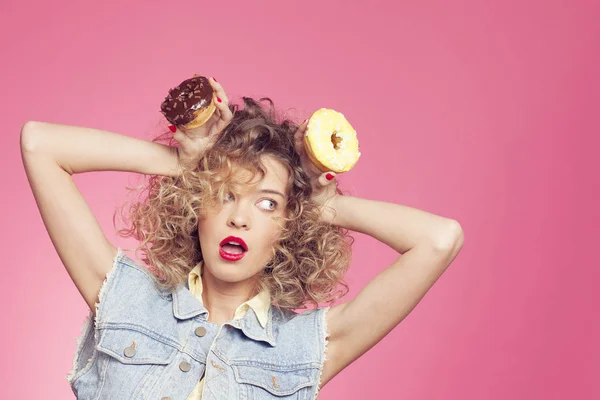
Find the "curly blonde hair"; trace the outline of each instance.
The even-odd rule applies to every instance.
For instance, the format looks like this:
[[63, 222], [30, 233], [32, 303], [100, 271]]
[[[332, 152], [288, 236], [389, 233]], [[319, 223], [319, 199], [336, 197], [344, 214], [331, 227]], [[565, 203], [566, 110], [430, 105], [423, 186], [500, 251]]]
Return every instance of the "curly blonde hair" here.
[[[192, 268], [203, 260], [198, 233], [198, 221], [209, 209], [219, 207], [228, 192], [239, 193], [239, 187], [249, 182], [240, 182], [232, 172], [238, 165], [264, 178], [266, 171], [261, 159], [268, 154], [286, 167], [289, 173], [287, 188], [288, 198], [280, 242], [275, 245], [272, 258], [260, 274], [255, 291], [268, 290], [273, 305], [280, 309], [295, 309], [326, 302], [332, 303], [349, 292], [344, 277], [351, 260], [351, 246], [354, 240], [345, 229], [320, 221], [320, 210], [311, 198], [312, 190], [308, 175], [301, 166], [300, 157], [294, 147], [294, 134], [299, 126], [288, 119], [279, 122], [273, 103], [269, 98], [254, 99], [243, 97], [245, 107], [239, 110], [237, 105], [229, 105], [234, 117], [214, 144], [207, 150], [195, 169], [185, 170], [177, 177], [150, 175], [147, 184], [130, 190], [142, 190], [141, 200], [130, 205], [127, 216], [123, 212], [125, 204], [121, 205], [121, 216], [127, 227], [117, 231], [120, 237], [132, 237], [140, 242], [135, 251], [142, 250], [141, 260], [148, 264], [157, 287], [171, 291], [186, 281]], [[166, 140], [171, 147], [177, 144], [168, 132], [152, 140], [156, 142]], [[263, 101], [269, 102], [269, 109], [265, 110], [260, 106]], [[336, 193], [343, 194], [336, 185]]]

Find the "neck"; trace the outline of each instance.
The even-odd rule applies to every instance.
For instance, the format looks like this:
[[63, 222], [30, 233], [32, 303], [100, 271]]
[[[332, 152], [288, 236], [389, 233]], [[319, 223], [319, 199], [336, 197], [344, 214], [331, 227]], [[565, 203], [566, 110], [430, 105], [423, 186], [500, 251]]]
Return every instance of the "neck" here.
[[219, 324], [233, 320], [236, 308], [247, 301], [255, 295], [253, 292], [254, 284], [253, 280], [248, 280], [240, 282], [225, 282], [217, 279], [205, 268], [202, 275], [202, 282], [203, 286], [202, 297], [203, 304], [209, 313], [209, 321]]

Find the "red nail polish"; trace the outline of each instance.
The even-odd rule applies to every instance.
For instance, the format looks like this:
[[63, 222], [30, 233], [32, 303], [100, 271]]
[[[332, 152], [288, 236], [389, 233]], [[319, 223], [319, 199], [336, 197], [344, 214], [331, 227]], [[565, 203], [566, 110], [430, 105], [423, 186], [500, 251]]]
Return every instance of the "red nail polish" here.
[[173, 133], [176, 132], [176, 127], [172, 125], [169, 125], [169, 128]]
[[220, 103], [223, 101], [218, 97], [217, 96], [217, 101]]
[[334, 175], [330, 173], [329, 172], [326, 176], [327, 181], [328, 180], [332, 180], [334, 177]]
[[219, 82], [215, 79], [217, 78], [212, 77], [212, 78], [215, 82]]

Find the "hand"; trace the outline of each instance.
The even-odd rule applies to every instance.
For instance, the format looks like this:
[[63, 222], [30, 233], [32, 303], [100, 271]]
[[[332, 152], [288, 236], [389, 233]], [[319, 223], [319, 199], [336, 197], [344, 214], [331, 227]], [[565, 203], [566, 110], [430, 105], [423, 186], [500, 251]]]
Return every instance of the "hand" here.
[[325, 211], [325, 206], [333, 206], [337, 196], [336, 173], [332, 171], [326, 172], [320, 171], [309, 159], [305, 149], [303, 140], [308, 123], [308, 118], [299, 126], [294, 136], [295, 148], [301, 158], [301, 162], [303, 169], [308, 173], [313, 191], [312, 198], [318, 205], [322, 207], [322, 211]]
[[206, 149], [212, 145], [234, 116], [228, 106], [229, 103], [228, 98], [221, 84], [209, 77], [209, 82], [214, 90], [213, 99], [216, 109], [212, 116], [202, 126], [189, 130], [182, 130], [176, 127], [172, 137], [179, 143], [178, 155], [180, 165], [187, 169], [195, 169], [199, 161], [205, 153]]

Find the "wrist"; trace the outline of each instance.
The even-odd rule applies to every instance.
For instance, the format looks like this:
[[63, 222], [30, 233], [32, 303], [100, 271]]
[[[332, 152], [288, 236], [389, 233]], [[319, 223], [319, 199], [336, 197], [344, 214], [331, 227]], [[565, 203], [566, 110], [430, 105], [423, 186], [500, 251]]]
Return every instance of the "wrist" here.
[[187, 157], [183, 154], [179, 147], [175, 147], [175, 151], [177, 160], [177, 169], [179, 174], [181, 174], [185, 168], [185, 170], [195, 170], [198, 164], [198, 160]]
[[335, 218], [337, 214], [337, 201], [340, 195], [336, 193], [336, 194], [332, 196], [325, 202], [319, 207], [321, 212], [320, 215], [320, 221], [330, 224], [333, 224]]

